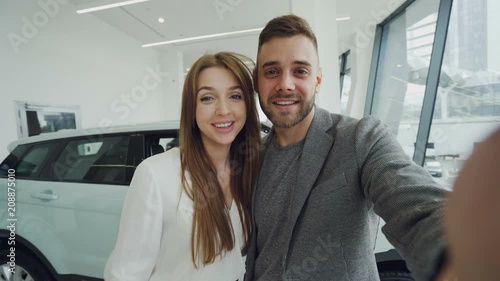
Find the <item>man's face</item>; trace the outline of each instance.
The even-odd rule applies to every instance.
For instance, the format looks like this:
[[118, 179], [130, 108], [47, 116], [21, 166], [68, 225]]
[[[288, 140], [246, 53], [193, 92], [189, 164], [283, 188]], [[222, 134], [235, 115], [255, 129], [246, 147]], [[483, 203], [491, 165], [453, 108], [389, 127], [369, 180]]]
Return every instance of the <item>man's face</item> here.
[[318, 63], [318, 56], [312, 41], [308, 38], [302, 35], [297, 35], [292, 37], [276, 37], [267, 42], [262, 45], [258, 59], [257, 72], [254, 76], [257, 80], [257, 87], [261, 108], [276, 128], [290, 128], [296, 125], [306, 118], [312, 111], [316, 94], [319, 90], [322, 76]]

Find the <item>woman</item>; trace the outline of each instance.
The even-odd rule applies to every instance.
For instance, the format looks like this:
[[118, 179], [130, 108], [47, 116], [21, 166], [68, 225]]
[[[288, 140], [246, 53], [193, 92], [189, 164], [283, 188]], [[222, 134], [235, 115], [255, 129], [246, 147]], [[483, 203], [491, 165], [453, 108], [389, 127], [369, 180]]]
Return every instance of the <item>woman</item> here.
[[180, 146], [145, 160], [137, 167], [124, 203], [119, 233], [115, 248], [106, 266], [104, 276], [107, 281], [207, 280], [234, 281], [243, 275], [245, 266], [242, 256], [246, 250], [251, 230], [250, 208], [251, 200], [251, 188], [257, 175], [260, 142], [259, 123], [250, 71], [243, 62], [243, 57], [234, 53], [223, 52], [213, 55], [206, 55], [197, 60], [188, 73], [184, 84], [179, 137]]

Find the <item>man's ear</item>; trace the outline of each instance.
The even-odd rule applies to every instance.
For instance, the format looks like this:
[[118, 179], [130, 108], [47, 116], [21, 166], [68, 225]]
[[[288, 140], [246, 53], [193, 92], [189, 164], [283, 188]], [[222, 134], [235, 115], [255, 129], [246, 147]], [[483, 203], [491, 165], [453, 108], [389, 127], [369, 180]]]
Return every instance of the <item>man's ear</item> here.
[[258, 75], [257, 66], [256, 64], [253, 70], [253, 78], [254, 90], [257, 94], [258, 92]]
[[316, 80], [315, 93], [321, 92], [320, 91], [322, 79], [322, 69], [323, 68], [319, 67], [316, 78]]

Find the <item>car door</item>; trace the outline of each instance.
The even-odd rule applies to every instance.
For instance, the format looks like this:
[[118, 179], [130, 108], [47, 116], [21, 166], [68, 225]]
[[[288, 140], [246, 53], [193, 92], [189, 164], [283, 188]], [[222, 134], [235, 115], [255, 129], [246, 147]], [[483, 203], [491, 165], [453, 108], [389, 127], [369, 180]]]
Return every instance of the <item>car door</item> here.
[[[41, 181], [39, 177], [44, 167], [59, 149], [61, 145], [58, 141], [50, 141], [48, 142], [22, 145], [15, 149], [19, 149], [27, 151], [20, 156], [19, 160], [13, 162], [9, 169], [14, 172], [12, 174], [15, 179], [15, 213], [16, 225], [15, 234], [19, 244], [21, 238], [26, 240], [42, 253], [45, 257], [49, 258], [50, 262], [56, 261], [52, 252], [57, 252], [61, 249], [57, 234], [53, 224], [54, 216], [53, 200], [49, 200], [55, 196], [50, 189], [51, 184], [47, 182]], [[6, 215], [2, 212], [2, 218]], [[5, 201], [2, 197], [0, 201]]]
[[66, 266], [63, 273], [68, 273], [101, 278], [107, 259], [115, 244], [123, 201], [128, 188], [127, 173], [127, 157], [129, 149], [130, 136], [126, 134], [118, 135], [90, 136], [68, 140], [60, 154], [48, 167], [48, 173], [51, 180], [47, 189], [57, 196], [53, 201], [55, 211], [52, 223], [57, 230], [58, 236], [63, 247], [62, 256]]
[[42, 252], [59, 274], [72, 274], [102, 278], [105, 263], [114, 245], [119, 224], [123, 199], [127, 190], [126, 167], [129, 139], [129, 135], [99, 135], [62, 140], [46, 162], [43, 169], [36, 178], [18, 183], [19, 199], [23, 201], [19, 213], [22, 217], [23, 227], [20, 232]]

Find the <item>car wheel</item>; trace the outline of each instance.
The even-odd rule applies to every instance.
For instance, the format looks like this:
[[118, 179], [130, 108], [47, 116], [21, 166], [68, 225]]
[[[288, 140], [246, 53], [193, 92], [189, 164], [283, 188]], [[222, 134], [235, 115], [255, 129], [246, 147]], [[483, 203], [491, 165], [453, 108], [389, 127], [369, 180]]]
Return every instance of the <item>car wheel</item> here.
[[414, 281], [414, 280], [409, 272], [401, 271], [385, 271], [379, 273], [380, 281]]
[[10, 259], [8, 256], [10, 252], [6, 250], [2, 250], [0, 253], [0, 281], [11, 281], [16, 280], [22, 281], [26, 280], [35, 281], [49, 281], [53, 279], [47, 269], [41, 264], [39, 260], [27, 253], [16, 250], [15, 255], [15, 264], [14, 273], [11, 272]]

